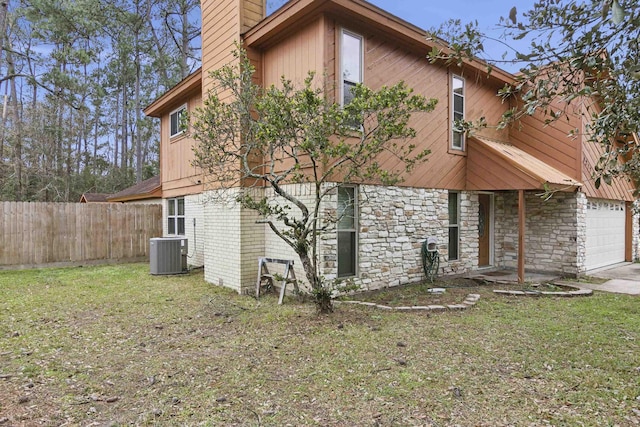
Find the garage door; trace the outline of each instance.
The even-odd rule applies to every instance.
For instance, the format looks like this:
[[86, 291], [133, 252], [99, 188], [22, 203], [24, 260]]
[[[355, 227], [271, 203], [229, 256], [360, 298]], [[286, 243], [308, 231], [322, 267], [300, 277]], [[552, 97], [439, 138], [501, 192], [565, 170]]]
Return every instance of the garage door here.
[[587, 206], [587, 216], [586, 265], [587, 270], [590, 270], [625, 261], [625, 207], [624, 202], [598, 199], [589, 199]]

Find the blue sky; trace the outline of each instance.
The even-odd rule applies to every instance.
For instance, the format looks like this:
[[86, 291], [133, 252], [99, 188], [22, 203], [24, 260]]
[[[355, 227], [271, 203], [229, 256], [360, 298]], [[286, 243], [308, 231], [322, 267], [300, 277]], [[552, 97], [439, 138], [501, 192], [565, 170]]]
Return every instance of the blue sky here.
[[[518, 12], [518, 18], [522, 18], [522, 13], [530, 9], [534, 3], [534, 0], [460, 0], [450, 1], [408, 0], [369, 0], [369, 2], [421, 28], [426, 29], [437, 27], [451, 19], [459, 19], [465, 24], [477, 20], [480, 29], [497, 38], [502, 34], [502, 30], [498, 28], [500, 17], [507, 17], [511, 8], [515, 6]], [[509, 49], [499, 43], [486, 42], [485, 47], [488, 54], [488, 59], [501, 59], [503, 53]], [[511, 71], [517, 71], [514, 67], [503, 64], [498, 64], [499, 67]], [[513, 45], [513, 41], [508, 44]]]

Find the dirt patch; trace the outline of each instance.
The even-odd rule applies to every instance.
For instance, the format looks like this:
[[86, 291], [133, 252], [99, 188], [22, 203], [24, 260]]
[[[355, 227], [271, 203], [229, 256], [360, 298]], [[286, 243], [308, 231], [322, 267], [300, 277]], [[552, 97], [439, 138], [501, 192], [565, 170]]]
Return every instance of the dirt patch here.
[[[349, 296], [342, 297], [341, 300], [347, 300], [367, 302], [390, 307], [425, 306], [435, 305], [442, 306], [460, 304], [471, 294], [480, 295], [482, 300], [486, 301], [511, 295], [523, 294], [530, 295], [549, 295], [553, 293], [561, 294], [576, 291], [575, 287], [552, 283], [528, 284], [496, 283], [466, 278], [458, 278], [432, 283], [424, 283], [399, 286], [357, 293]], [[504, 291], [500, 296], [493, 291], [497, 289]]]

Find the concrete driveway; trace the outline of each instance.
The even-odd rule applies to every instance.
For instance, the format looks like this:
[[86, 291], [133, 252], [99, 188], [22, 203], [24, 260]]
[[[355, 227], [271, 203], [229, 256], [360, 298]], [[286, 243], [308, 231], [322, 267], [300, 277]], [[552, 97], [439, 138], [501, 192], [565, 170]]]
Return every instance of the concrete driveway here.
[[609, 280], [601, 284], [586, 284], [581, 282], [580, 286], [594, 290], [634, 295], [640, 295], [640, 263], [624, 263], [588, 272], [586, 275]]

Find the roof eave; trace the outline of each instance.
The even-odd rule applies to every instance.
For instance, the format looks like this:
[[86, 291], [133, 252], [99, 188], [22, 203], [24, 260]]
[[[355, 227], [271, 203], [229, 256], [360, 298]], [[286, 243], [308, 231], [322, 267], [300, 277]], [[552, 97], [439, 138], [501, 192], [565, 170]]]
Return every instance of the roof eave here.
[[[249, 30], [242, 36], [246, 46], [260, 48], [266, 46], [282, 37], [289, 31], [293, 32], [298, 25], [303, 25], [309, 20], [323, 13], [333, 14], [340, 17], [353, 16], [369, 27], [374, 27], [378, 30], [402, 42], [405, 46], [424, 50], [425, 54], [433, 49], [436, 45], [428, 40], [426, 31], [383, 10], [363, 0], [295, 0], [290, 2]], [[504, 83], [511, 83], [515, 81], [515, 76], [499, 68], [491, 66], [492, 70], [489, 77]], [[464, 61], [463, 67], [468, 67], [483, 73], [488, 73], [488, 64], [480, 59], [476, 59], [472, 61]]]
[[186, 96], [201, 91], [202, 84], [202, 68], [199, 68], [155, 100], [143, 110], [144, 114], [151, 117], [161, 117], [162, 114], [179, 102], [183, 101]]

